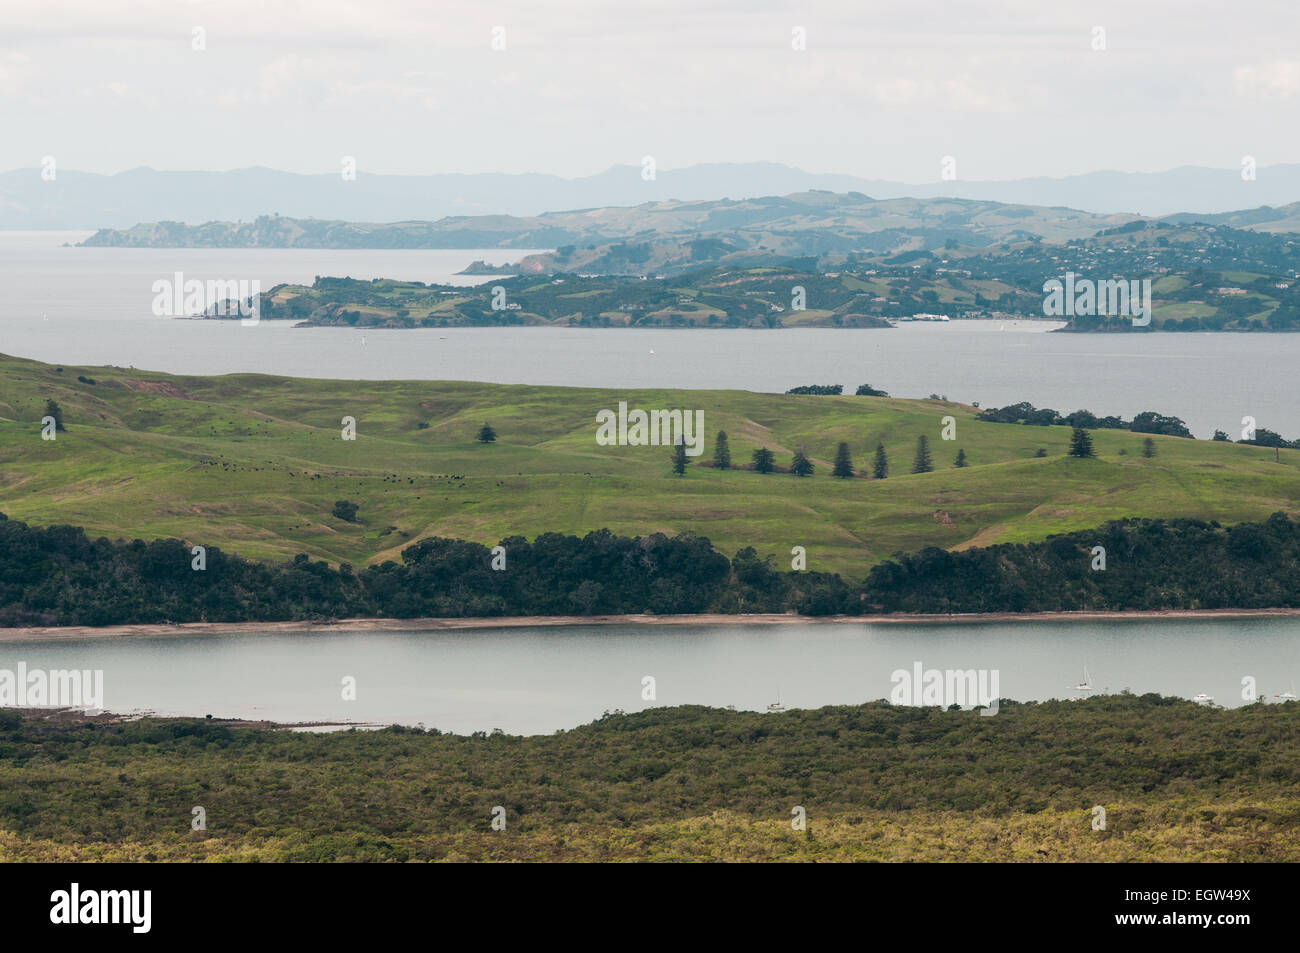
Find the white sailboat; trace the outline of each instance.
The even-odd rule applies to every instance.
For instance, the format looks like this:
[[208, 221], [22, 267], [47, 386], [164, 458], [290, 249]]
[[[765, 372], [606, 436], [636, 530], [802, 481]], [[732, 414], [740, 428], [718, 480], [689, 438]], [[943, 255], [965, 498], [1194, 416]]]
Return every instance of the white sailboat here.
[[779, 690], [778, 688], [777, 697], [777, 701], [768, 705], [766, 710], [770, 712], [785, 711], [785, 706], [781, 703]]
[[1294, 691], [1294, 684], [1293, 682], [1289, 686], [1290, 690], [1285, 692], [1279, 693], [1274, 695], [1274, 698], [1283, 701], [1297, 700], [1298, 697]]
[[1090, 675], [1086, 666], [1084, 668], [1084, 676], [1083, 681], [1075, 686], [1075, 691], [1080, 692], [1089, 692], [1093, 691]]

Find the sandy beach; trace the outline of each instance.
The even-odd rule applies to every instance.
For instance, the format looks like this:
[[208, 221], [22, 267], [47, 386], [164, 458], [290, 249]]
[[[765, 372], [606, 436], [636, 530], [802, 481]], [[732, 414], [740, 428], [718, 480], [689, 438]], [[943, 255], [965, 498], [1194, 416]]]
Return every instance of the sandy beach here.
[[1226, 620], [1289, 617], [1300, 617], [1300, 608], [1264, 609], [1184, 610], [1109, 612], [937, 614], [904, 614], [853, 616], [802, 616], [795, 614], [736, 614], [545, 616], [392, 619], [388, 618], [365, 618], [319, 622], [276, 622], [198, 623], [89, 627], [81, 626], [0, 628], [0, 642], [40, 642], [145, 637], [191, 636], [212, 634], [361, 632], [368, 631], [430, 631], [562, 626], [635, 625], [678, 626], [845, 624], [883, 625], [1119, 621], [1144, 621], [1202, 619]]

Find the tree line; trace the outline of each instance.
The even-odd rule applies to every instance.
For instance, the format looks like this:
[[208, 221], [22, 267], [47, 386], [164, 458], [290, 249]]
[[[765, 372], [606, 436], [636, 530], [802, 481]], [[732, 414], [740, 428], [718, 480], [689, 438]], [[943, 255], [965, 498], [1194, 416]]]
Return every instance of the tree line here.
[[[360, 570], [299, 556], [280, 563], [256, 562], [207, 546], [205, 569], [195, 569], [191, 544], [174, 539], [148, 541], [91, 539], [80, 527], [35, 527], [0, 516], [0, 626], [323, 620], [354, 617], [468, 617], [472, 616], [796, 612], [811, 615], [905, 612], [940, 613], [1300, 607], [1300, 526], [1280, 511], [1264, 521], [1227, 526], [1195, 520], [1128, 519], [1030, 544], [1004, 544], [955, 552], [931, 547], [878, 564], [858, 583], [837, 574], [786, 570], [771, 556], [746, 546], [729, 560], [705, 538], [691, 534], [622, 537], [603, 529], [581, 537], [556, 533], [503, 539], [496, 551], [476, 542], [437, 537], [422, 540], [402, 551], [401, 562], [389, 561]], [[1096, 569], [1096, 546], [1104, 549], [1103, 569]]]
[[[1182, 419], [1149, 411], [1141, 412], [1129, 422], [1118, 416], [1100, 417], [1087, 410], [1079, 410], [1064, 416], [1049, 408], [1035, 408], [1030, 402], [1021, 402], [1001, 408], [985, 408], [977, 414], [977, 420], [999, 423], [1013, 423], [1036, 426], [1070, 426], [1076, 429], [1112, 429], [1127, 430], [1134, 433], [1161, 435], [1196, 439]], [[1268, 447], [1300, 449], [1300, 439], [1290, 441], [1278, 433], [1262, 427], [1251, 427], [1251, 436], [1234, 441], [1239, 444]], [[1228, 434], [1221, 430], [1215, 430], [1212, 441], [1232, 442]]]
[[1149, 411], [1141, 412], [1129, 422], [1118, 416], [1100, 417], [1087, 410], [1079, 410], [1064, 416], [1049, 408], [1035, 408], [1030, 402], [1022, 402], [1001, 408], [985, 408], [976, 416], [979, 421], [1001, 423], [1014, 423], [1037, 426], [1070, 426], [1076, 428], [1101, 429], [1119, 429], [1139, 433], [1194, 438], [1190, 430], [1180, 418]]
[[[843, 385], [801, 385], [790, 389], [784, 392], [788, 395], [813, 395], [830, 396], [841, 395], [843, 391]], [[888, 393], [874, 388], [869, 384], [862, 384], [856, 389], [855, 396], [868, 396], [889, 397]]]

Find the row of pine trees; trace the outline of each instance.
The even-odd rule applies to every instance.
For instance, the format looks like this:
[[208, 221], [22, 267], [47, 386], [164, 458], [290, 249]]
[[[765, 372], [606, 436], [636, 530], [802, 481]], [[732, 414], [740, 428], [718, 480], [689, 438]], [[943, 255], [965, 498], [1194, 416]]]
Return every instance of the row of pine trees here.
[[[831, 476], [847, 479], [857, 476], [848, 442], [839, 442]], [[1095, 456], [1090, 433], [1082, 428], [1074, 427], [1068, 454], [1073, 457], [1086, 458]], [[922, 435], [918, 437], [911, 470], [913, 474], [931, 472], [935, 469], [926, 436]], [[732, 463], [726, 431], [719, 431], [715, 439], [713, 466], [718, 469], [731, 469]], [[774, 472], [776, 466], [774, 453], [763, 446], [752, 453], [752, 467], [754, 471], [765, 474]], [[889, 461], [882, 443], [878, 442], [871, 470], [872, 479], [886, 479], [889, 473]], [[789, 472], [798, 477], [812, 476], [815, 466], [800, 449], [793, 454]], [[685, 474], [688, 462], [684, 444], [677, 444], [673, 454], [673, 469], [679, 476]], [[959, 448], [953, 464], [957, 469], [969, 466], [964, 449]], [[1154, 441], [1149, 437], [1144, 441], [1143, 456], [1152, 457], [1156, 453]], [[1046, 455], [1041, 449], [1038, 455]]]
[[[838, 446], [832, 472], [833, 477], [848, 479], [859, 475], [852, 460], [849, 444], [841, 441]], [[926, 435], [918, 437], [911, 473], [926, 473], [935, 470]], [[720, 431], [715, 438], [713, 465], [716, 469], [731, 469], [733, 465], [726, 431]], [[752, 453], [752, 467], [755, 472], [766, 474], [774, 472], [776, 468], [774, 452], [763, 446]], [[803, 451], [794, 452], [788, 471], [798, 477], [812, 476], [816, 467]], [[887, 479], [890, 467], [883, 443], [878, 443], [871, 469], [873, 479]], [[679, 475], [684, 475], [688, 464], [684, 444], [678, 444], [673, 451], [673, 470]], [[964, 450], [959, 448], [953, 466], [960, 468], [969, 466]]]

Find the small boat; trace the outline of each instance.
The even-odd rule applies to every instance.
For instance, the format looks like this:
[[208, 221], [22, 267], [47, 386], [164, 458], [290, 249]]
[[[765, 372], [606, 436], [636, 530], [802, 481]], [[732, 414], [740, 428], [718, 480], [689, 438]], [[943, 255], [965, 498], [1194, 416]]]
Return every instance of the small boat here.
[[1082, 692], [1091, 692], [1092, 690], [1090, 675], [1085, 665], [1084, 670], [1084, 676], [1083, 681], [1075, 686], [1075, 691]]
[[1201, 692], [1194, 696], [1192, 700], [1197, 703], [1203, 704], [1213, 702], [1213, 697], [1203, 692]]
[[1281, 701], [1287, 701], [1296, 700], [1299, 698], [1294, 691], [1294, 683], [1291, 683], [1289, 691], [1276, 694], [1273, 697]]
[[781, 703], [779, 689], [777, 695], [778, 693], [777, 701], [768, 705], [767, 707], [767, 711], [772, 712], [782, 711], [786, 710], [785, 706]]

